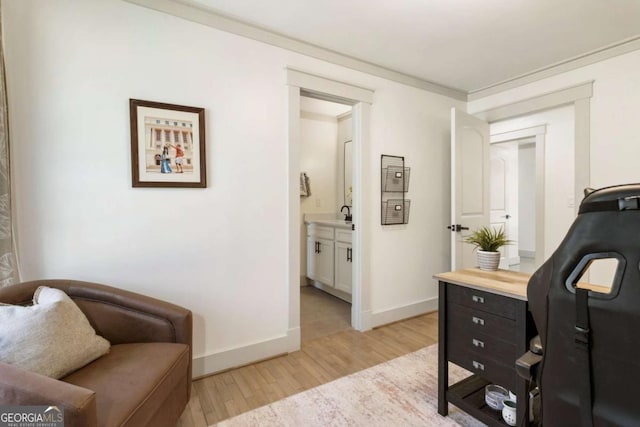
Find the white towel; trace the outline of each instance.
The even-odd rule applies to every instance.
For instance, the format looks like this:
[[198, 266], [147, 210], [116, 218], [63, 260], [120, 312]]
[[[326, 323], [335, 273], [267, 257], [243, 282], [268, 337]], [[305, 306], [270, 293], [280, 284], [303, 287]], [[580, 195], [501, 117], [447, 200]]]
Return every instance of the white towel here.
[[310, 188], [309, 179], [306, 173], [302, 172], [300, 175], [300, 195], [303, 197], [307, 197], [311, 196], [311, 192]]

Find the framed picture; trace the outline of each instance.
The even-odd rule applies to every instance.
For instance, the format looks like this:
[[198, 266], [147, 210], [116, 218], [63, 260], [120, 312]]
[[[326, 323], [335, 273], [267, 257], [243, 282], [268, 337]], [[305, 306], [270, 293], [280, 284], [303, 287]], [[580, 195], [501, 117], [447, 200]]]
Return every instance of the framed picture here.
[[132, 168], [132, 187], [183, 187], [206, 188], [205, 139], [204, 108], [191, 107], [140, 100], [130, 99], [131, 152]]

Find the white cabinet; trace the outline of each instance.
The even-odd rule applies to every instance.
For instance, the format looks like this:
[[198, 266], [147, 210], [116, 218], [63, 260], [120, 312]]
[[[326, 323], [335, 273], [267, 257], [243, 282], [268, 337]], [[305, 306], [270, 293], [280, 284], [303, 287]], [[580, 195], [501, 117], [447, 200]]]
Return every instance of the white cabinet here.
[[333, 287], [334, 279], [334, 241], [310, 236], [307, 239], [307, 274], [309, 278], [323, 283]]
[[352, 232], [349, 230], [335, 228], [335, 241], [334, 284], [335, 288], [346, 293], [351, 294], [352, 292], [352, 262], [353, 258], [352, 241]]
[[350, 294], [352, 293], [352, 250], [351, 243], [340, 242], [336, 241], [335, 244], [335, 288]]
[[313, 224], [307, 225], [307, 276], [311, 279], [326, 284], [324, 285], [333, 286], [334, 280], [334, 229], [331, 227], [324, 227]]
[[351, 230], [336, 227], [322, 226], [310, 222], [307, 226], [307, 277], [313, 280], [316, 287], [347, 301], [351, 303], [352, 281], [352, 234]]

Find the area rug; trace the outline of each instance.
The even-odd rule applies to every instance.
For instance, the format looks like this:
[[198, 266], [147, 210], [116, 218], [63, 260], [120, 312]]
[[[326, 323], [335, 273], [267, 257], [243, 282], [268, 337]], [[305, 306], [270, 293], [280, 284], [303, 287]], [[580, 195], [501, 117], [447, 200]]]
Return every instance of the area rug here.
[[[484, 425], [452, 405], [449, 405], [449, 417], [442, 417], [437, 412], [437, 345], [433, 345], [306, 391], [229, 419], [219, 422], [218, 427], [245, 427], [249, 426], [270, 427], [347, 427], [438, 426], [480, 426]], [[451, 382], [456, 382], [471, 374], [457, 366], [450, 364], [449, 376]]]

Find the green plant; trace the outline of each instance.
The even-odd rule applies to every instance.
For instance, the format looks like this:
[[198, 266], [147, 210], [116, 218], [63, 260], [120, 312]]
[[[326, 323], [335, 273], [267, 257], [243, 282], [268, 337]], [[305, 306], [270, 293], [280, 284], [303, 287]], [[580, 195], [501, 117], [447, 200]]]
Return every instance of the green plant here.
[[475, 245], [475, 249], [490, 252], [497, 252], [500, 247], [511, 244], [513, 242], [507, 239], [504, 229], [501, 226], [499, 229], [483, 226], [472, 232], [469, 236], [465, 238], [465, 242]]

